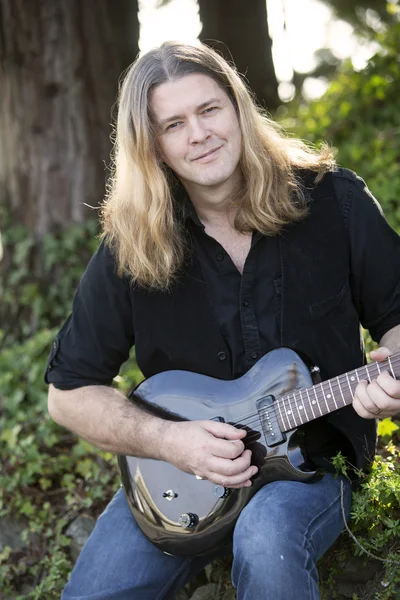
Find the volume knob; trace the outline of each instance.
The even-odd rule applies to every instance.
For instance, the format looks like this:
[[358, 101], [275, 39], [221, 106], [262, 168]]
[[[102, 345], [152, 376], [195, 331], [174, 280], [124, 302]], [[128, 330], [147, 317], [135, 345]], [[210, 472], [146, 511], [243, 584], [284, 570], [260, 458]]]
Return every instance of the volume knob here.
[[213, 489], [213, 494], [215, 497], [223, 499], [227, 497], [229, 493], [229, 489], [226, 488], [220, 485], [216, 485]]
[[191, 528], [195, 526], [198, 522], [198, 517], [196, 514], [192, 513], [183, 513], [180, 517], [178, 521], [180, 525], [184, 528]]

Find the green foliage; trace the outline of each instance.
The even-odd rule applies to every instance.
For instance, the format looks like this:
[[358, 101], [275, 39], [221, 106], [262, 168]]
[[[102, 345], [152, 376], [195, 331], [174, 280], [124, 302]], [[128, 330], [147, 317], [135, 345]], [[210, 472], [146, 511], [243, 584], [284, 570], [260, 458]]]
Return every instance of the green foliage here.
[[[23, 517], [26, 526], [23, 536], [27, 542], [24, 551], [12, 551], [6, 548], [0, 555], [0, 570], [1, 592], [14, 596], [20, 583], [38, 583], [33, 592], [23, 597], [41, 600], [58, 598], [72, 565], [69, 553], [69, 539], [64, 536], [65, 528], [74, 517], [86, 510], [96, 517], [119, 486], [115, 457], [110, 453], [98, 451], [89, 444], [58, 426], [49, 416], [46, 409], [47, 389], [43, 377], [49, 349], [57, 331], [44, 329], [26, 341], [3, 350], [0, 355], [0, 457], [2, 466], [0, 474], [0, 517], [7, 515]], [[138, 383], [141, 376], [135, 362], [129, 361], [123, 367], [118, 383], [123, 391]]]
[[327, 141], [338, 149], [337, 159], [340, 164], [355, 171], [363, 177], [380, 202], [391, 225], [400, 231], [400, 112], [398, 108], [398, 100], [400, 96], [400, 24], [399, 23], [378, 39], [383, 49], [371, 59], [364, 70], [357, 72], [352, 69], [350, 63], [346, 63], [323, 97], [308, 105], [294, 103], [283, 109], [281, 123], [296, 136], [314, 143]]
[[55, 330], [42, 330], [22, 344], [7, 348], [0, 353], [0, 453], [2, 466], [0, 476], [0, 516], [9, 515], [23, 517], [27, 527], [22, 535], [28, 543], [21, 559], [21, 551], [4, 550], [0, 559], [0, 578], [4, 593], [15, 593], [15, 586], [21, 581], [26, 583], [39, 582], [32, 598], [54, 598], [59, 597], [61, 583], [65, 581], [72, 564], [66, 547], [70, 543], [62, 531], [74, 515], [89, 507], [97, 514], [117, 485], [114, 456], [95, 451], [92, 447], [59, 427], [51, 420], [46, 411], [47, 392], [43, 377], [48, 352], [55, 335]]
[[[6, 547], [0, 554], [0, 594], [16, 597], [21, 584], [33, 586], [33, 591], [23, 594], [24, 599], [51, 600], [58, 598], [72, 566], [69, 550], [70, 540], [65, 535], [65, 529], [74, 517], [86, 510], [96, 517], [119, 486], [115, 457], [110, 453], [100, 452], [56, 424], [47, 413], [47, 389], [43, 377], [48, 354], [57, 331], [70, 310], [72, 295], [90, 255], [96, 250], [95, 226], [91, 223], [81, 227], [75, 226], [56, 236], [46, 236], [38, 246], [21, 227], [6, 231], [3, 240], [8, 268], [3, 269], [0, 285], [4, 300], [2, 311], [6, 317], [2, 323], [11, 325], [5, 331], [0, 330], [0, 339], [3, 347], [0, 358], [0, 518], [8, 515], [22, 520], [25, 526], [22, 536], [26, 543], [22, 550], [12, 550]], [[132, 357], [122, 368], [116, 383], [124, 392], [140, 381], [141, 375], [136, 365], [132, 351]], [[42, 257], [42, 276], [36, 278], [32, 265], [36, 263]], [[53, 278], [54, 284], [46, 287], [47, 278]], [[57, 326], [51, 330], [48, 325]]]
[[[380, 578], [383, 583], [374, 595], [374, 600], [396, 600], [400, 591], [400, 447], [391, 442], [380, 450], [373, 463], [368, 475], [361, 472], [356, 473], [360, 479], [360, 485], [353, 494], [353, 499], [351, 515], [351, 531], [358, 541], [349, 548], [349, 555], [354, 554], [360, 556], [370, 554], [381, 559], [384, 565], [385, 573]], [[352, 468], [340, 453], [333, 460], [338, 473], [348, 475]], [[384, 419], [380, 424], [381, 430], [387, 433], [400, 429], [389, 419]]]
[[384, 24], [388, 25], [396, 23], [399, 19], [400, 7], [397, 0], [390, 0], [388, 3], [383, 0], [321, 0], [324, 4], [328, 5], [337, 19], [343, 20], [351, 24], [355, 29], [356, 34], [365, 36], [374, 39], [376, 35], [377, 25], [374, 18], [371, 18], [371, 12], [379, 21], [380, 28]]
[[394, 433], [400, 431], [399, 425], [398, 425], [393, 421], [389, 418], [385, 418], [378, 422], [378, 434], [382, 441], [386, 444], [392, 439]]
[[0, 277], [1, 319], [3, 330], [3, 344], [9, 345], [22, 340], [43, 328], [49, 328], [61, 323], [70, 310], [72, 292], [76, 287], [82, 274], [83, 265], [86, 264], [98, 245], [96, 237], [97, 225], [95, 221], [90, 221], [82, 225], [74, 225], [56, 235], [46, 235], [38, 241], [22, 226], [6, 227], [2, 233], [2, 239], [4, 258], [0, 263], [1, 269]]

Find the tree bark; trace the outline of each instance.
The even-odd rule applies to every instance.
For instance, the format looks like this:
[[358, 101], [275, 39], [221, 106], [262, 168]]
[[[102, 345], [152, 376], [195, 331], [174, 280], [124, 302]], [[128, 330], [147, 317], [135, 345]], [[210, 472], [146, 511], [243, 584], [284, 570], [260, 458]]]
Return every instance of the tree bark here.
[[137, 14], [137, 0], [17, 0], [0, 0], [0, 202], [11, 217], [11, 222], [24, 225], [39, 239], [48, 232], [56, 232], [74, 222], [82, 222], [91, 214], [84, 203], [95, 206], [102, 200], [109, 161], [111, 108], [116, 98], [119, 75], [138, 54], [139, 24]]
[[199, 4], [200, 16], [203, 26], [200, 36], [201, 40], [217, 50], [230, 62], [234, 61], [239, 72], [244, 75], [257, 98], [259, 103], [270, 111], [276, 109], [280, 102], [277, 90], [278, 85], [272, 57], [272, 44], [268, 28], [266, 0], [252, 0], [248, 2], [241, 0], [198, 0]]

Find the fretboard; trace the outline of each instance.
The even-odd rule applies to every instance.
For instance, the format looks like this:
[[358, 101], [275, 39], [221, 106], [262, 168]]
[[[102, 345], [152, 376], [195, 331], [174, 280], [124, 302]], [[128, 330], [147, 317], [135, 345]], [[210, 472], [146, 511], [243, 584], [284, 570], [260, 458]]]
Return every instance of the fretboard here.
[[388, 371], [395, 379], [400, 378], [400, 352], [379, 363], [375, 362], [310, 387], [294, 391], [277, 399], [275, 403], [278, 420], [282, 432], [288, 431], [315, 419], [351, 404], [353, 399], [356, 387], [360, 381], [371, 381], [384, 371]]

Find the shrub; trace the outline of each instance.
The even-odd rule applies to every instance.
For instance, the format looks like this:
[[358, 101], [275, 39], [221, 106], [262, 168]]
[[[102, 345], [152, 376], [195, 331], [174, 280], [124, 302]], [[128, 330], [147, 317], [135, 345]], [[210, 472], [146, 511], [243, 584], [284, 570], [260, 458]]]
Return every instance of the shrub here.
[[379, 38], [382, 49], [371, 58], [366, 68], [357, 73], [347, 62], [321, 99], [307, 105], [295, 103], [283, 108], [280, 119], [283, 126], [296, 136], [313, 143], [327, 141], [338, 150], [337, 157], [339, 164], [355, 171], [365, 179], [369, 187], [381, 203], [390, 224], [400, 231], [400, 112], [398, 106], [398, 100], [400, 96], [400, 24], [398, 24]]

